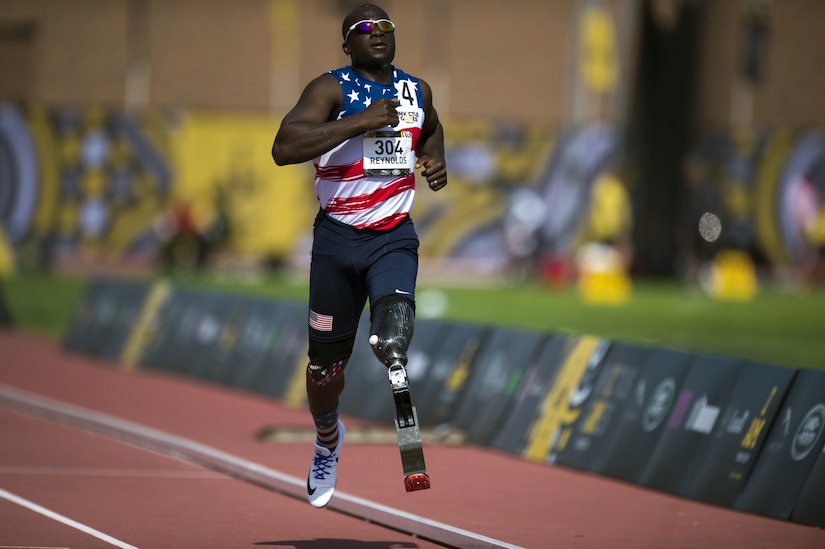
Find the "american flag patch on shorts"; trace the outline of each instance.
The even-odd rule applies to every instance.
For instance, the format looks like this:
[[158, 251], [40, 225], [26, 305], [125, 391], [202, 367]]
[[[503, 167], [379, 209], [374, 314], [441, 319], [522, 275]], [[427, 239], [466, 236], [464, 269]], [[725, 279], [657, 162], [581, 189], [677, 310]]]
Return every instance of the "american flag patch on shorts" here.
[[309, 313], [309, 326], [314, 329], [318, 331], [332, 331], [333, 320], [333, 316], [319, 314], [314, 311], [310, 310]]

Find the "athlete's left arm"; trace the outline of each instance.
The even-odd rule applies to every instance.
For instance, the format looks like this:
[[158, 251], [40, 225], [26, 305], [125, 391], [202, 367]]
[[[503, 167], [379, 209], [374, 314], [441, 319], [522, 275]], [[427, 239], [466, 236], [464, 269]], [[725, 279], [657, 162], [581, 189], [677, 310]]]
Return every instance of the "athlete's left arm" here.
[[425, 117], [417, 147], [416, 169], [423, 167], [422, 175], [427, 179], [428, 184], [432, 190], [437, 191], [444, 187], [447, 183], [447, 175], [444, 146], [444, 132], [432, 100], [432, 91], [428, 83], [419, 79], [421, 86], [424, 103], [424, 109]]

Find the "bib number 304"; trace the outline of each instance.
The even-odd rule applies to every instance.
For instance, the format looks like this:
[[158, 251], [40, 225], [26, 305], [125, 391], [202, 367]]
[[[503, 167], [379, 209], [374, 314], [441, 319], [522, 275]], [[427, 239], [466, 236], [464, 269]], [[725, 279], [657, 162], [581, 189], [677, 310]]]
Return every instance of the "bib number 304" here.
[[413, 171], [412, 131], [370, 131], [365, 134], [363, 141], [363, 160], [364, 172], [366, 176], [397, 176], [408, 175]]

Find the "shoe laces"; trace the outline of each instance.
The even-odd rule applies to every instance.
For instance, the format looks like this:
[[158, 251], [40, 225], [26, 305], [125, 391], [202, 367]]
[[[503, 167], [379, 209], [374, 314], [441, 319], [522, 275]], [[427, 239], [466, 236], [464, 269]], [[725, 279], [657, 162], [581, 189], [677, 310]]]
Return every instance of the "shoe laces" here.
[[329, 470], [334, 466], [335, 456], [331, 454], [327, 456], [320, 453], [321, 452], [316, 452], [313, 459], [312, 473], [317, 480], [324, 480], [329, 472]]

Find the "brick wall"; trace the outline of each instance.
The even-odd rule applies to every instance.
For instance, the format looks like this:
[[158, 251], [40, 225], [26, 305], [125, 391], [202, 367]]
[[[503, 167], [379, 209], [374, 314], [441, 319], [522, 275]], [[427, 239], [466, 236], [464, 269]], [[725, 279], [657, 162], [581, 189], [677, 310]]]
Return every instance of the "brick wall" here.
[[[148, 106], [283, 112], [293, 104], [304, 85], [320, 73], [348, 62], [341, 50], [340, 24], [345, 12], [356, 2], [341, 0], [4, 0], [0, 6], [0, 99], [23, 99], [55, 104], [124, 104], [134, 67], [148, 67], [148, 78], [142, 81]], [[557, 124], [570, 115], [572, 34], [577, 0], [420, 0], [415, 2], [387, 0], [382, 3], [398, 24], [396, 64], [426, 79], [435, 90], [436, 105], [446, 118], [501, 118]], [[751, 121], [757, 125], [825, 125], [825, 103], [819, 101], [820, 90], [825, 89], [825, 36], [820, 27], [825, 18], [825, 3], [817, 0], [786, 0], [771, 2], [771, 33], [763, 80], [754, 91]], [[705, 18], [697, 91], [697, 127], [729, 127], [742, 53], [742, 16], [748, 0], [705, 1]], [[615, 14], [632, 14], [639, 4], [634, 0], [604, 0]], [[22, 40], [4, 32], [25, 25], [32, 29], [31, 38]], [[637, 28], [626, 18], [619, 33]], [[633, 66], [633, 50], [623, 64]], [[145, 14], [136, 23], [134, 13]]]

